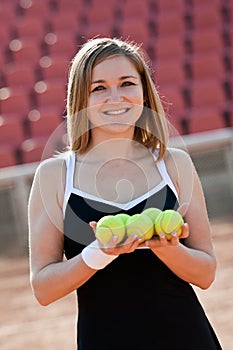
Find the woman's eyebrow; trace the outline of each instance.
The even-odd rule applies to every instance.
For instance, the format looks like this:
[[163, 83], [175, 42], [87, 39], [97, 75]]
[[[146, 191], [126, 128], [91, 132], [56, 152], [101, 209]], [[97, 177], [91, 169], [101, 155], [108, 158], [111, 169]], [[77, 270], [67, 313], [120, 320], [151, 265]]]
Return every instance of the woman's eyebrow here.
[[[131, 78], [139, 80], [138, 79], [138, 77], [131, 75], [127, 75], [129, 76], [123, 76], [119, 78], [119, 80], [123, 80]], [[103, 83], [107, 82], [103, 79], [99, 79], [99, 80], [92, 81], [91, 84]]]
[[130, 79], [128, 78], [138, 79], [138, 77], [131, 75], [127, 75], [129, 76], [123, 76], [119, 78], [119, 80]]

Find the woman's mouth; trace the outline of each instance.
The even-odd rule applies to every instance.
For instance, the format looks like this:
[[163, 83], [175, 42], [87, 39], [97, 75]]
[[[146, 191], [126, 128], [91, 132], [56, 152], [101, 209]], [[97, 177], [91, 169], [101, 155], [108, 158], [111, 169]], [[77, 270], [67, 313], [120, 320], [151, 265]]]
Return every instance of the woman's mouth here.
[[103, 114], [111, 116], [121, 115], [128, 112], [130, 109], [131, 108], [124, 108], [122, 109], [114, 110], [104, 111]]

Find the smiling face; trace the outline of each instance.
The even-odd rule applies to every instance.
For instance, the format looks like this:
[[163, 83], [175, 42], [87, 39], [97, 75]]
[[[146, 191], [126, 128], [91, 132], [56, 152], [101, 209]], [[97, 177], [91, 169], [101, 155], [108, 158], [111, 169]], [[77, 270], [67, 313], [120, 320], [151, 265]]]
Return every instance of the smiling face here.
[[133, 135], [134, 125], [139, 118], [142, 112], [144, 99], [143, 94], [143, 89], [140, 76], [137, 70], [131, 61], [126, 56], [120, 55], [118, 56], [114, 56], [104, 60], [93, 68], [92, 75], [90, 93], [88, 101], [88, 117], [92, 128], [92, 132], [103, 132], [117, 136], [117, 133], [128, 135]]

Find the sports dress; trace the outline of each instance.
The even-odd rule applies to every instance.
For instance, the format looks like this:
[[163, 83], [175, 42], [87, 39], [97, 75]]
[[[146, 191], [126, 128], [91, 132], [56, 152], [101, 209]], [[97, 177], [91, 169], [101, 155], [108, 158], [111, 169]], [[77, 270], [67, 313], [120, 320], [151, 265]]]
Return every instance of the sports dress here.
[[[78, 350], [169, 350], [173, 349], [186, 350], [216, 350], [222, 349], [211, 325], [191, 285], [175, 275], [148, 247], [136, 249], [133, 253], [122, 254], [103, 269], [98, 271], [85, 283], [77, 289], [78, 312], [77, 329], [77, 342]], [[156, 207], [162, 210], [169, 209], [177, 209], [179, 204], [176, 190], [168, 174], [163, 160], [155, 163], [162, 178], [160, 183], [147, 193], [127, 203], [123, 204], [102, 200], [98, 197], [85, 193], [74, 187], [75, 152], [68, 152], [66, 159], [67, 172], [63, 212], [64, 216], [64, 252], [67, 260], [81, 253], [84, 247], [96, 239], [93, 232], [89, 225], [89, 221], [97, 221], [106, 214], [126, 213], [132, 215], [150, 207]]]

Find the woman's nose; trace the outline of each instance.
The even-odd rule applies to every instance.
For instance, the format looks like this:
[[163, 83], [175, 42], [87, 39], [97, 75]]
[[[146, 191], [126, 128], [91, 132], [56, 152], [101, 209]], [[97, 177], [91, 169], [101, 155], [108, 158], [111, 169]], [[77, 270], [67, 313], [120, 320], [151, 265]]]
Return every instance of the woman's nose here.
[[109, 98], [109, 102], [119, 102], [123, 100], [123, 96], [122, 95], [117, 87], [112, 87], [110, 90], [108, 100]]

